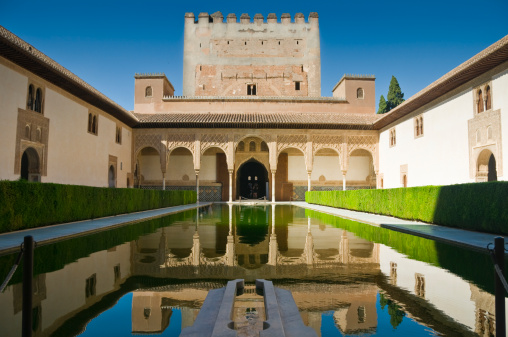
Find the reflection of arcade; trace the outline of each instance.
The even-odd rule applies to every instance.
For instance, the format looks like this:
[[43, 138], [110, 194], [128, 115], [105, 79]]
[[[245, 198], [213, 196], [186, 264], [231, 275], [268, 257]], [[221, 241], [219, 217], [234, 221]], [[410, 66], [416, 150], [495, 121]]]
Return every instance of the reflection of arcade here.
[[277, 279], [288, 278], [301, 279], [330, 274], [329, 270], [333, 269], [333, 274], [350, 273], [362, 273], [374, 275], [379, 273], [379, 258], [378, 245], [359, 238], [341, 229], [315, 225], [308, 218], [306, 224], [292, 223], [292, 214], [281, 215], [285, 222], [275, 225], [275, 206], [272, 206], [271, 224], [266, 211], [261, 207], [257, 210], [251, 207], [242, 208], [238, 207], [235, 215], [230, 204], [228, 231], [223, 230], [224, 224], [196, 219], [195, 227], [191, 229], [187, 224], [175, 225], [135, 241], [133, 249], [133, 273], [139, 275], [193, 279], [213, 277], [226, 279], [243, 278], [247, 281], [253, 281], [257, 278]]

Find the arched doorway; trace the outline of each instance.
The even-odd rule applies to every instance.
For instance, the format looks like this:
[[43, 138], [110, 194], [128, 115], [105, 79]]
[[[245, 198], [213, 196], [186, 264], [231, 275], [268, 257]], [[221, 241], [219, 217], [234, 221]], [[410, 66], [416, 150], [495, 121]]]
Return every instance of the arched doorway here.
[[112, 188], [116, 187], [115, 176], [115, 169], [113, 165], [110, 165], [108, 172], [108, 187]]
[[268, 172], [262, 163], [254, 159], [251, 159], [241, 165], [237, 172], [236, 182], [237, 190], [237, 195], [249, 199], [259, 199], [267, 197], [267, 192]]
[[488, 181], [497, 181], [497, 177], [496, 162], [495, 158], [493, 154], [491, 154], [488, 164]]
[[479, 182], [493, 181], [497, 181], [497, 173], [496, 160], [494, 155], [489, 149], [484, 149], [478, 156], [477, 164], [476, 181]]
[[30, 181], [40, 181], [40, 163], [39, 156], [36, 150], [30, 147], [25, 150], [22, 156], [21, 161], [21, 178]]

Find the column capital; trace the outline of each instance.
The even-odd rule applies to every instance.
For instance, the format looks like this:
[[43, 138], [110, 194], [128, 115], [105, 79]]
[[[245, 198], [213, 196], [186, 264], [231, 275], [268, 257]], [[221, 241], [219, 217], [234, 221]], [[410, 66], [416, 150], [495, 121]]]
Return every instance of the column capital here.
[[347, 170], [342, 170], [342, 174], [344, 177], [347, 173]]

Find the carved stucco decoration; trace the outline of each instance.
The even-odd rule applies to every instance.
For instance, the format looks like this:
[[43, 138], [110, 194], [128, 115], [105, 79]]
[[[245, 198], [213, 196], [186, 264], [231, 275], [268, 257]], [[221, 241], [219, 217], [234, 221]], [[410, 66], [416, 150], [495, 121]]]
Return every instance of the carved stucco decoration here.
[[226, 134], [203, 134], [201, 137], [201, 155], [203, 155], [208, 148], [216, 147], [222, 149], [226, 155], [227, 157], [228, 153], [228, 135]]
[[134, 153], [134, 158], [137, 158], [142, 149], [149, 147], [154, 148], [158, 152], [160, 157], [161, 169], [165, 172], [166, 165], [166, 161], [165, 148], [162, 140], [162, 135], [158, 133], [154, 133], [152, 134], [138, 134], [135, 136]]
[[277, 157], [283, 151], [288, 148], [295, 148], [301, 150], [304, 155], [306, 154], [306, 149], [308, 138], [307, 140], [307, 135], [303, 134], [304, 135], [277, 135]]
[[347, 151], [348, 155], [344, 156], [345, 166], [346, 170], [349, 165], [349, 158], [354, 151], [360, 149], [368, 151], [371, 154], [375, 171], [378, 172], [378, 163], [377, 152], [378, 140], [376, 136], [364, 136], [357, 135], [353, 136], [347, 136]]
[[317, 136], [313, 136], [311, 140], [312, 140], [312, 147], [313, 145], [312, 153], [314, 157], [318, 151], [322, 149], [331, 149], [335, 150], [340, 157], [342, 156], [342, 144], [344, 140], [342, 136], [324, 135], [319, 135]]

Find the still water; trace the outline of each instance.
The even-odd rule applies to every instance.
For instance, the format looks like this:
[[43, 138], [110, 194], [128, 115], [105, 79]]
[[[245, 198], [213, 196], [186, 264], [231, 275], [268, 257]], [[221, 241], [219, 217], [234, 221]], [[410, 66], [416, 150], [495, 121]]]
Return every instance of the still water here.
[[[138, 334], [156, 334], [166, 336], [178, 336], [183, 328], [192, 325], [209, 290], [225, 286], [228, 280], [243, 278], [249, 288], [257, 278], [272, 280], [277, 287], [291, 290], [305, 324], [313, 328], [319, 336], [489, 336], [494, 334], [493, 267], [487, 255], [291, 206], [240, 206], [214, 205], [207, 207], [79, 238], [39, 247], [35, 251], [34, 309], [33, 336], [128, 336]], [[21, 267], [4, 292], [0, 294], [0, 330], [2, 336], [21, 336]], [[257, 312], [251, 307], [235, 316], [237, 326], [247, 325]], [[0, 256], [0, 279], [6, 276], [16, 256]]]

